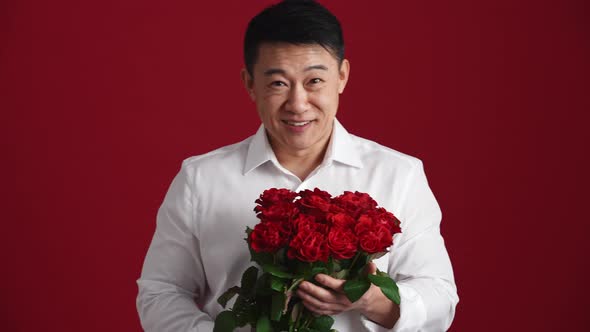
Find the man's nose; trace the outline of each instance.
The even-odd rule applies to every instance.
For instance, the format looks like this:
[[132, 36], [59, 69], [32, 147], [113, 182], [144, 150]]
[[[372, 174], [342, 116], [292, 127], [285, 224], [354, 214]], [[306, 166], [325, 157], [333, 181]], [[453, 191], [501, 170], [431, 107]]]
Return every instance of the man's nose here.
[[308, 93], [303, 86], [299, 85], [294, 85], [289, 92], [286, 110], [290, 112], [297, 113], [302, 113], [308, 110], [309, 106], [308, 99]]

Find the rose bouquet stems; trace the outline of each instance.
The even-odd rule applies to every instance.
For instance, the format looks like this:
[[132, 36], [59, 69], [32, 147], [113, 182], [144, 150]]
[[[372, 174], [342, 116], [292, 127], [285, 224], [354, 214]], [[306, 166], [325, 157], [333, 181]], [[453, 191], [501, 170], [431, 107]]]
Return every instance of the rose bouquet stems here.
[[252, 260], [258, 266], [251, 266], [243, 273], [240, 286], [233, 286], [218, 298], [218, 302], [225, 308], [229, 300], [237, 296], [231, 309], [222, 311], [215, 320], [214, 332], [228, 332], [248, 324], [257, 331], [330, 332], [335, 319], [329, 316], [318, 316], [309, 311], [294, 293], [302, 281], [315, 282], [314, 277], [320, 272], [345, 281], [343, 291], [352, 303], [358, 300], [373, 284], [380, 287], [384, 295], [399, 305], [400, 300], [397, 286], [387, 273], [379, 271], [375, 274], [365, 274], [365, 268], [369, 262], [384, 255], [393, 242], [393, 234], [401, 232], [399, 220], [392, 214], [379, 206], [367, 193], [348, 192], [336, 197], [318, 189], [306, 190], [296, 193], [286, 189], [271, 188], [265, 191], [256, 202], [255, 212], [260, 221], [253, 229], [246, 228], [246, 239]]

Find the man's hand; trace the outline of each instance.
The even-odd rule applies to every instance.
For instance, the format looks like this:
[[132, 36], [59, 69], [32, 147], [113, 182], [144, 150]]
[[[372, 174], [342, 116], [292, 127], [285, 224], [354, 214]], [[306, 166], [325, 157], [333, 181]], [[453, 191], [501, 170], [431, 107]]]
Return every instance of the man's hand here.
[[[372, 284], [365, 294], [357, 301], [353, 303], [344, 295], [343, 287], [345, 280], [336, 279], [324, 274], [318, 274], [315, 279], [321, 284], [330, 289], [320, 287], [309, 282], [302, 282], [299, 286], [297, 294], [302, 300], [304, 305], [311, 311], [319, 315], [335, 315], [346, 311], [357, 310], [363, 315], [374, 322], [387, 328], [392, 328], [399, 317], [399, 306], [387, 298], [378, 287]], [[371, 274], [376, 274], [376, 265], [371, 262], [367, 267], [367, 272]]]

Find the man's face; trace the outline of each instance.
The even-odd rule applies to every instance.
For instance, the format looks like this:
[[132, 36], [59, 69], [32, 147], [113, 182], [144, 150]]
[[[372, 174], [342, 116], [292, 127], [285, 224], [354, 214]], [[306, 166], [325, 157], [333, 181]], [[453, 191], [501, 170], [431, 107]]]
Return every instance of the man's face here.
[[339, 94], [343, 91], [347, 81], [349, 69], [348, 61], [344, 60], [341, 66], [333, 55], [320, 45], [296, 45], [281, 43], [277, 44], [262, 44], [259, 49], [258, 59], [253, 68], [253, 78], [243, 69], [242, 76], [250, 95], [256, 104], [259, 115], [268, 133], [271, 144], [276, 153], [286, 153], [296, 155], [323, 151], [330, 137], [334, 118], [338, 108]]

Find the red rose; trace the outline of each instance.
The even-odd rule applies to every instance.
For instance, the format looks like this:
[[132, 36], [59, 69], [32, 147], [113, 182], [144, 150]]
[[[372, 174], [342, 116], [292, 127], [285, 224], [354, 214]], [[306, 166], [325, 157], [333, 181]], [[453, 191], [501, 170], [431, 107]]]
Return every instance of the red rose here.
[[368, 231], [374, 230], [376, 226], [374, 220], [369, 216], [365, 214], [364, 214], [359, 217], [357, 222], [355, 226], [354, 225], [354, 230], [357, 236]]
[[302, 230], [311, 228], [314, 223], [315, 225], [315, 220], [316, 220], [314, 216], [304, 214], [300, 214], [293, 220], [293, 224], [297, 227], [296, 228], [301, 231]]
[[327, 220], [331, 227], [346, 228], [351, 228], [355, 225], [355, 221], [352, 217], [345, 213], [341, 212], [342, 213], [329, 213], [327, 216]]
[[264, 207], [266, 207], [282, 203], [287, 203], [292, 202], [297, 197], [297, 193], [287, 189], [270, 188], [270, 189], [265, 190], [255, 202], [256, 203]]
[[334, 204], [335, 200], [333, 198], [331, 206], [330, 207], [329, 213], [334, 214], [340, 213], [344, 213], [347, 214], [348, 212], [344, 209], [338, 205]]
[[256, 206], [255, 211], [258, 212], [257, 217], [264, 221], [287, 221], [291, 219], [298, 213], [298, 209], [296, 207], [294, 203], [277, 203], [276, 205], [272, 205], [267, 207], [260, 206]]
[[355, 233], [359, 239], [359, 245], [361, 249], [370, 254], [380, 252], [385, 252], [389, 246], [391, 246], [393, 242], [393, 235], [390, 230], [389, 225], [380, 221], [375, 221], [375, 213], [365, 214], [360, 216], [354, 230]]
[[253, 210], [257, 213], [257, 217], [264, 221], [282, 221], [289, 220], [295, 216], [299, 211], [293, 201], [297, 194], [287, 189], [282, 189], [270, 188], [272, 189], [265, 190], [255, 202], [258, 204]]
[[304, 190], [299, 193], [300, 198], [297, 202], [300, 207], [302, 207], [302, 210], [309, 214], [312, 214], [317, 217], [324, 217], [326, 212], [330, 211], [331, 199], [331, 195], [328, 193], [317, 188], [316, 187], [313, 191], [309, 190]]
[[371, 214], [372, 219], [378, 224], [382, 225], [387, 227], [392, 234], [400, 233], [401, 231], [400, 225], [400, 221], [390, 212], [383, 208], [379, 208], [374, 211]]
[[348, 229], [333, 227], [330, 231], [328, 235], [328, 246], [332, 254], [335, 259], [348, 259], [353, 257], [357, 251], [358, 239], [352, 231]]
[[361, 214], [369, 210], [375, 209], [377, 205], [376, 201], [369, 195], [365, 193], [357, 192], [359, 191], [353, 193], [346, 190], [343, 194], [333, 199], [335, 204], [349, 213], [353, 218], [357, 218]]
[[318, 223], [316, 217], [309, 215], [303, 214], [299, 214], [293, 221], [293, 223], [296, 227], [298, 232], [309, 231], [315, 231], [319, 232], [323, 234], [327, 233], [328, 228], [327, 224]]
[[294, 231], [294, 227], [293, 223], [287, 220], [288, 221], [282, 221], [278, 223], [277, 224], [279, 228], [279, 232], [281, 237], [283, 241], [287, 242], [289, 238], [290, 238]]
[[279, 248], [286, 244], [287, 238], [281, 236], [281, 230], [279, 224], [270, 222], [262, 222], [254, 226], [253, 230], [250, 235], [250, 244], [253, 250], [257, 252], [268, 252], [272, 253], [276, 252]]
[[382, 225], [375, 225], [377, 226], [373, 229], [366, 231], [359, 235], [359, 245], [361, 249], [370, 254], [381, 252], [386, 252], [388, 247], [392, 245], [393, 241], [393, 237], [388, 228]]
[[321, 261], [326, 262], [328, 259], [329, 253], [329, 249], [327, 245], [326, 237], [321, 233], [314, 231], [304, 231], [298, 233], [293, 239], [290, 244], [290, 247], [287, 253], [288, 258], [293, 259], [298, 259], [302, 261], [309, 262]]

